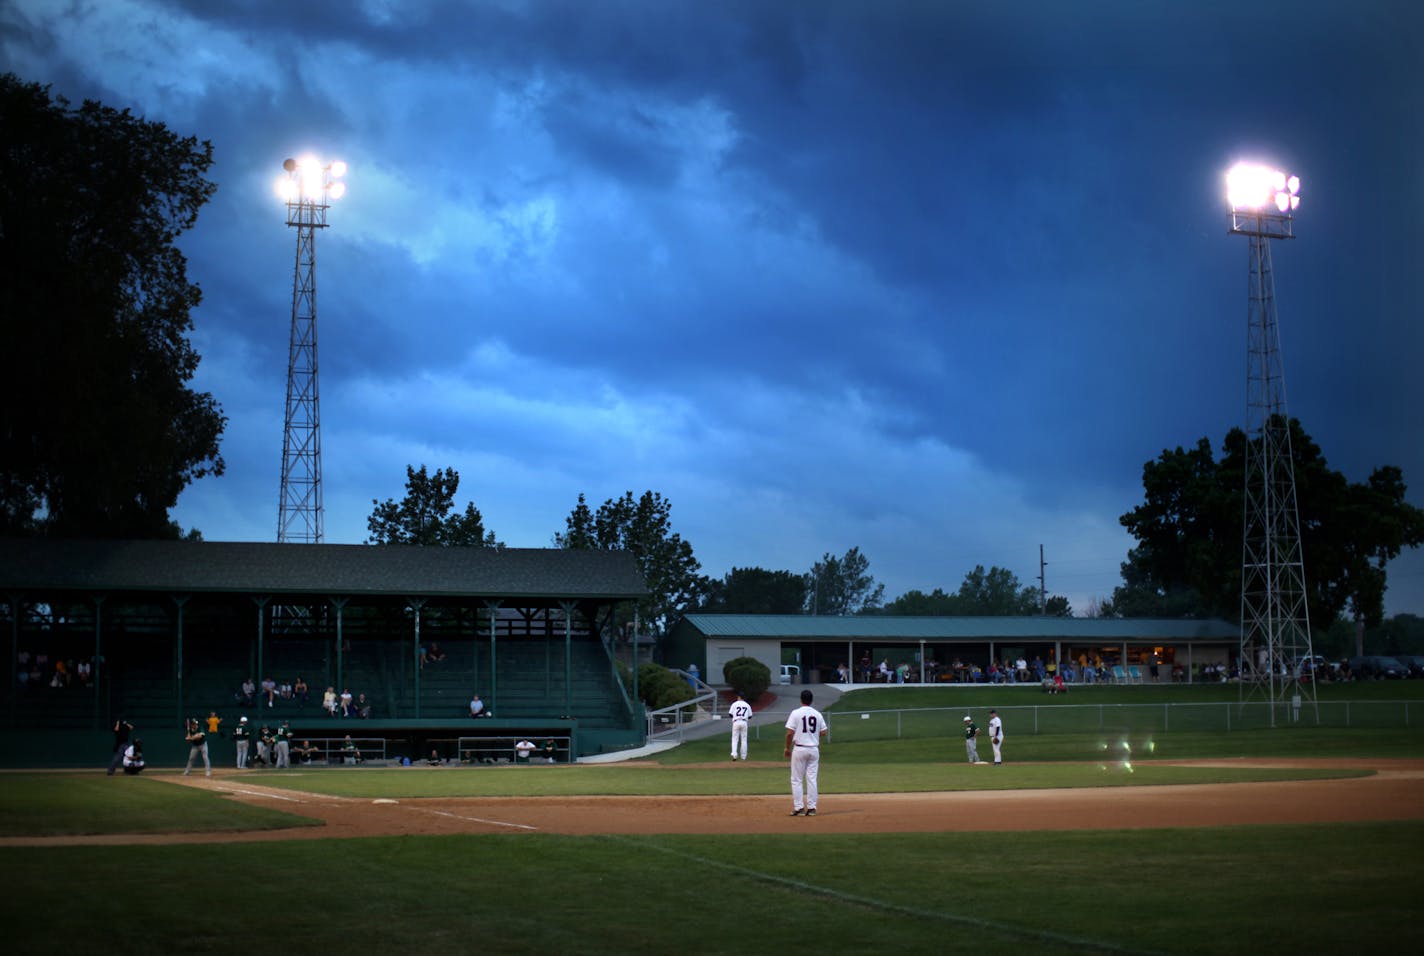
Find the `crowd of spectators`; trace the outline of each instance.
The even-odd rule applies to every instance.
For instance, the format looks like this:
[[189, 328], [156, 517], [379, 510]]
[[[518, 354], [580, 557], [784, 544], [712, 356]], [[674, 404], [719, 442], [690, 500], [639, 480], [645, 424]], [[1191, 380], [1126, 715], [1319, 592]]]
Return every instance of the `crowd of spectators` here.
[[48, 651], [31, 652], [25, 648], [17, 651], [16, 662], [17, 685], [21, 691], [46, 687], [57, 689], [76, 687], [93, 687], [96, 658], [56, 654], [52, 657]]

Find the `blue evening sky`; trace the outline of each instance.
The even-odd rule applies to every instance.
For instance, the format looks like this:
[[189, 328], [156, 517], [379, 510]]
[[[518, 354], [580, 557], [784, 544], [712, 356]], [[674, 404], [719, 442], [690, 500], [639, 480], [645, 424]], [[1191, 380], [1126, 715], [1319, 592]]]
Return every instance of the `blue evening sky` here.
[[[1289, 405], [1338, 471], [1362, 481], [1376, 464], [1398, 464], [1424, 506], [1421, 380], [1424, 240], [1424, 5], [1409, 0], [1178, 2], [1147, 0], [864, 0], [357, 0], [297, 3], [260, 0], [9, 0], [0, 11], [0, 66], [78, 102], [89, 96], [214, 142], [218, 191], [183, 244], [205, 300], [194, 316], [200, 388], [213, 391], [230, 420], [223, 443], [228, 472], [190, 487], [174, 517], [213, 540], [275, 540], [295, 238], [272, 188], [283, 158], [311, 152], [350, 163], [349, 188], [316, 243], [326, 541], [362, 542], [373, 498], [402, 497], [406, 464], [454, 467], [489, 528], [510, 546], [547, 547], [582, 491], [593, 507], [626, 491], [658, 490], [709, 575], [746, 565], [803, 572], [824, 554], [859, 546], [891, 599], [911, 588], [954, 590], [974, 564], [999, 565], [1036, 584], [1043, 545], [1049, 586], [1080, 610], [1111, 592], [1130, 541], [1117, 519], [1142, 500], [1141, 466], [1167, 448], [1222, 437], [1245, 419], [1247, 243], [1226, 233], [1223, 174], [1240, 157], [1298, 172], [1304, 183], [1297, 238], [1273, 250]], [[1424, 613], [1424, 557], [1412, 554], [1392, 565], [1387, 611]]]

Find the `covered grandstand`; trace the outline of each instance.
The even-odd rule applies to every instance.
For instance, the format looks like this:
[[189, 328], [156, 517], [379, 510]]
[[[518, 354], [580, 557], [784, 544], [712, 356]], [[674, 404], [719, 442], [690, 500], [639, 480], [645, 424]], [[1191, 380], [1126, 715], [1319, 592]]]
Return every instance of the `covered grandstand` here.
[[[496, 741], [524, 736], [560, 739], [568, 757], [633, 747], [642, 742], [642, 707], [623, 691], [609, 637], [617, 607], [647, 594], [634, 557], [626, 551], [152, 541], [66, 541], [4, 538], [0, 543], [0, 619], [9, 638], [10, 673], [0, 712], [0, 764], [103, 763], [109, 749], [109, 728], [120, 715], [133, 722], [157, 761], [185, 754], [183, 719], [217, 711], [226, 733], [244, 715], [256, 724], [289, 721], [296, 737], [323, 739], [348, 735], [382, 741], [385, 757], [426, 755], [433, 746], [454, 757], [454, 740], [476, 736]], [[267, 677], [286, 684], [302, 677], [311, 689], [307, 701], [282, 697], [245, 707], [239, 692], [245, 678], [259, 685]], [[320, 706], [326, 688], [368, 697], [368, 717], [331, 718]], [[468, 703], [478, 693], [494, 717], [474, 721]], [[213, 759], [229, 763], [220, 742]]]

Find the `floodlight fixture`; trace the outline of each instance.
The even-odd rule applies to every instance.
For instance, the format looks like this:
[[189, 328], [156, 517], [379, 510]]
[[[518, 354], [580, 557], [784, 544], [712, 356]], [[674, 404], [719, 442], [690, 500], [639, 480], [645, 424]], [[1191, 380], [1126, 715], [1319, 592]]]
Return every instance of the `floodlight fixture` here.
[[1300, 205], [1300, 178], [1263, 164], [1239, 162], [1226, 173], [1227, 199], [1231, 207], [1231, 232], [1273, 238], [1293, 238], [1293, 215]]
[[290, 205], [314, 206], [324, 208], [327, 201], [337, 199], [344, 195], [346, 187], [340, 180], [346, 174], [348, 167], [344, 161], [337, 160], [325, 164], [313, 155], [307, 155], [300, 158], [287, 158], [282, 165], [286, 174], [278, 179], [276, 189], [278, 196]]

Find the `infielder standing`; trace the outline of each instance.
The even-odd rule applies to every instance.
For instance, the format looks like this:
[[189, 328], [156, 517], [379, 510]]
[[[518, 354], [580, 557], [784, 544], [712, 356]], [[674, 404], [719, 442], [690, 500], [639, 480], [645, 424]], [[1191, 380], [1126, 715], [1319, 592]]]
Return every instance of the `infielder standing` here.
[[787, 731], [784, 755], [790, 759], [793, 806], [792, 816], [813, 816], [817, 814], [819, 751], [820, 740], [829, 730], [824, 716], [810, 705], [813, 699], [810, 689], [801, 691], [800, 700], [803, 705], [790, 713], [785, 725]]
[[748, 752], [748, 733], [749, 719], [753, 712], [751, 705], [745, 701], [744, 696], [740, 693], [736, 693], [736, 699], [729, 709], [729, 716], [732, 722], [731, 747], [731, 757], [733, 761], [740, 759], [746, 761]]
[[965, 726], [965, 741], [968, 763], [973, 764], [978, 763], [977, 744], [978, 728], [969, 714], [963, 718]]
[[993, 752], [993, 766], [1002, 765], [1001, 746], [1003, 735], [1002, 723], [995, 710], [990, 709], [989, 734]]

